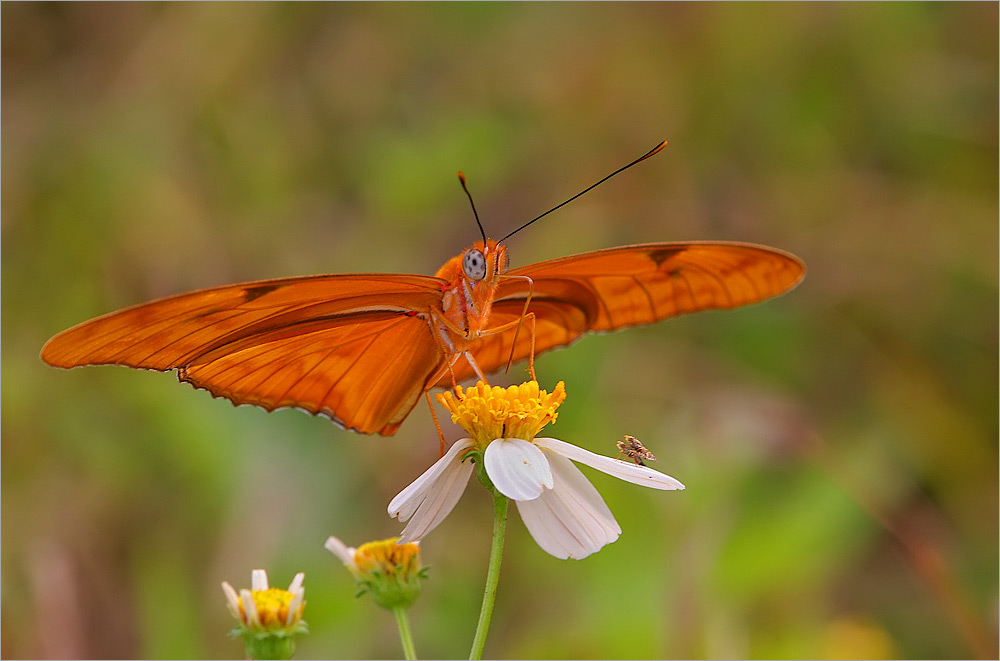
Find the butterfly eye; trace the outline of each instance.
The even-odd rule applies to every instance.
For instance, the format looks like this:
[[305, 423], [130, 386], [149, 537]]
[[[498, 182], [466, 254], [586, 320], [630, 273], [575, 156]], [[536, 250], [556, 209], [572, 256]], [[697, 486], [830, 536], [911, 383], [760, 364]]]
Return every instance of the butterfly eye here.
[[480, 250], [474, 248], [467, 251], [463, 258], [463, 269], [467, 277], [473, 280], [483, 280], [486, 276], [486, 261], [484, 255]]

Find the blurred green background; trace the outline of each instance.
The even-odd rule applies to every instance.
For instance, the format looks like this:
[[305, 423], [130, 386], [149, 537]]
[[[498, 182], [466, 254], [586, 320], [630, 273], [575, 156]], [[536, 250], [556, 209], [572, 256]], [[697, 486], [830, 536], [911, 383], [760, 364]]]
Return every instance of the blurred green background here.
[[[279, 586], [305, 571], [309, 634], [297, 657], [398, 657], [393, 619], [353, 593], [352, 580], [322, 545], [331, 533], [353, 545], [399, 532], [385, 504], [436, 458], [439, 443], [422, 404], [393, 439], [355, 435], [300, 412], [236, 408], [162, 374], [106, 367], [61, 371], [43, 366], [37, 355], [47, 337], [85, 319], [154, 297], [235, 281], [326, 272], [377, 271], [428, 273], [479, 237], [454, 173], [464, 170], [489, 233], [498, 237], [667, 138], [666, 150], [510, 240], [512, 266], [627, 243], [700, 239], [753, 241], [796, 252], [810, 267], [805, 283], [789, 295], [748, 309], [695, 315], [583, 341], [537, 361], [543, 387], [565, 379], [570, 396], [550, 434], [608, 455], [624, 433], [636, 435], [659, 457], [658, 468], [686, 482], [686, 492], [651, 492], [586, 469], [625, 529], [620, 540], [584, 561], [557, 561], [536, 547], [513, 511], [488, 656], [501, 658], [996, 657], [998, 603], [998, 67], [998, 4], [65, 4], [2, 3], [2, 655], [6, 657], [241, 657], [219, 582], [248, 587], [251, 568], [264, 567]], [[432, 578], [412, 613], [418, 652], [431, 658], [467, 656], [481, 598], [491, 527], [490, 499], [473, 484], [454, 513], [423, 543]]]

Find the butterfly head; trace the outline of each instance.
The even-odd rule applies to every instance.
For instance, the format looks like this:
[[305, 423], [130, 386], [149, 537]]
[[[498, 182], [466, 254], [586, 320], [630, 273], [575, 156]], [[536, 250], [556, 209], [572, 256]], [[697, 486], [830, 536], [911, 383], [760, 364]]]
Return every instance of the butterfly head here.
[[465, 335], [478, 336], [480, 330], [488, 321], [492, 304], [500, 277], [508, 268], [506, 246], [493, 240], [479, 241], [459, 255], [455, 256], [443, 265], [436, 275], [444, 281], [442, 303], [442, 310], [452, 327], [462, 329]]
[[492, 240], [478, 242], [464, 252], [461, 258], [462, 262], [462, 270], [465, 277], [472, 281], [493, 281], [508, 269], [509, 263], [506, 246]]
[[507, 270], [509, 263], [506, 246], [493, 240], [478, 241], [461, 254], [446, 262], [436, 275], [453, 284], [463, 280], [470, 288], [477, 289], [482, 285], [489, 287], [494, 286], [498, 278]]

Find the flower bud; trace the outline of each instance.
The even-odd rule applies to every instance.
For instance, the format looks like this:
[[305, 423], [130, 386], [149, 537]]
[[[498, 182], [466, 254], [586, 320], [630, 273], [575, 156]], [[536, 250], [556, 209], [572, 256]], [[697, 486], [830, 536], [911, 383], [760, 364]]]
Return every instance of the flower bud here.
[[368, 592], [379, 606], [391, 610], [410, 607], [420, 593], [422, 580], [426, 578], [426, 568], [421, 566], [418, 543], [398, 543], [399, 537], [365, 543], [356, 549], [345, 545], [335, 537], [330, 537], [326, 543], [326, 548], [336, 555], [354, 576], [360, 589], [357, 596]]

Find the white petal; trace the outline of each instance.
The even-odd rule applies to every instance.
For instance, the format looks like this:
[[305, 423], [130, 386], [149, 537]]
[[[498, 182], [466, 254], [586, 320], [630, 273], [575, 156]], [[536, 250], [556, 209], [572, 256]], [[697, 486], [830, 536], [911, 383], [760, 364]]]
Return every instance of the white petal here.
[[543, 452], [528, 440], [513, 439], [496, 439], [490, 443], [484, 453], [484, 463], [486, 471], [497, 490], [507, 497], [517, 501], [532, 500], [539, 497], [544, 489], [551, 489], [553, 485], [553, 478], [549, 463]]
[[266, 570], [260, 569], [254, 569], [252, 573], [251, 587], [253, 591], [263, 591], [269, 588]]
[[425, 493], [452, 463], [458, 463], [458, 458], [462, 452], [473, 445], [473, 440], [466, 438], [455, 442], [445, 455], [441, 458], [396, 496], [392, 499], [387, 509], [390, 516], [404, 522], [410, 519], [419, 505], [423, 502]]
[[289, 604], [285, 624], [286, 627], [290, 626], [297, 617], [299, 608], [304, 600], [304, 589], [302, 585], [304, 578], [304, 573], [301, 572], [296, 574], [288, 590], [293, 596]]
[[563, 456], [586, 465], [623, 480], [639, 485], [662, 490], [676, 490], [685, 488], [683, 484], [674, 478], [646, 466], [640, 466], [636, 464], [593, 453], [584, 449], [554, 438], [536, 438], [535, 442], [539, 447], [546, 448]]
[[580, 559], [589, 555], [617, 539], [622, 531], [598, 492], [571, 462], [557, 453], [548, 458], [554, 478], [554, 488], [544, 491], [536, 500], [516, 502], [521, 517], [532, 536], [542, 549], [556, 557]]
[[304, 580], [304, 572], [299, 572], [294, 576], [292, 581], [287, 591], [294, 594], [298, 592], [304, 592], [304, 588], [302, 587]]
[[400, 534], [400, 543], [416, 542], [425, 536], [446, 518], [463, 494], [474, 468], [472, 462], [466, 462], [455, 466], [444, 474], [436, 483], [436, 488], [429, 492], [407, 525]]
[[260, 622], [255, 603], [250, 591], [245, 589], [240, 589], [240, 596], [245, 616], [245, 624], [252, 627], [260, 627]]
[[441, 522], [451, 511], [464, 492], [475, 465], [470, 461], [462, 462], [460, 458], [463, 451], [472, 445], [471, 439], [463, 439], [452, 446], [449, 452], [395, 498], [390, 505], [389, 514], [405, 522], [409, 518], [409, 522], [400, 535], [400, 543], [416, 541], [423, 537]]
[[330, 536], [324, 546], [338, 558], [345, 566], [352, 567], [356, 567], [354, 558], [356, 549], [347, 546], [340, 540], [334, 536]]
[[569, 535], [559, 530], [558, 521], [552, 521], [553, 517], [549, 509], [545, 498], [541, 497], [532, 501], [515, 501], [522, 520], [532, 537], [542, 550], [559, 559], [568, 559], [573, 553], [573, 549], [578, 549], [578, 553], [582, 552], [578, 545], [570, 538], [567, 543], [563, 540]]
[[221, 584], [227, 600], [227, 606], [232, 614], [240, 620], [241, 616], [239, 606], [239, 597], [234, 588], [229, 583], [225, 581]]

